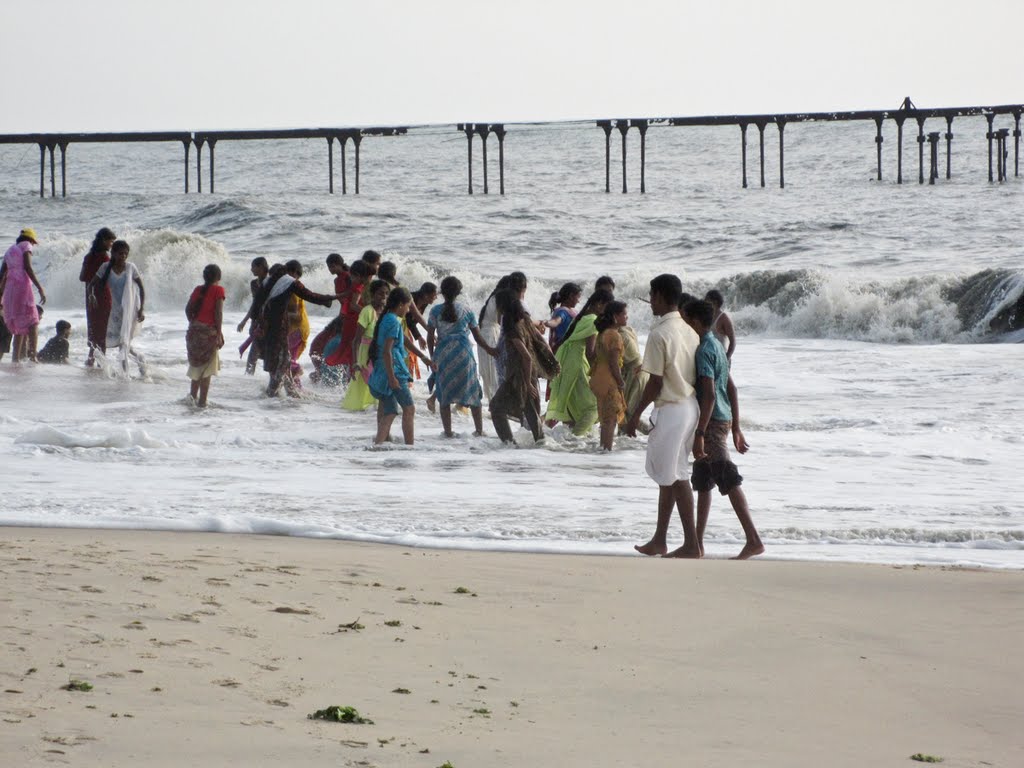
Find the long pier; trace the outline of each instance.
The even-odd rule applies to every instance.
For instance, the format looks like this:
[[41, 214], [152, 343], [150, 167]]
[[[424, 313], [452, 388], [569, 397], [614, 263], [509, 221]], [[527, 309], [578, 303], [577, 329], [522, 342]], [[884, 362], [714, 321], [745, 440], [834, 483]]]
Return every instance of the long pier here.
[[[779, 140], [779, 187], [785, 188], [784, 130], [789, 123], [874, 121], [876, 129], [877, 180], [882, 180], [883, 125], [890, 120], [897, 126], [897, 184], [903, 184], [903, 152], [904, 124], [917, 125], [918, 184], [925, 184], [925, 145], [928, 144], [928, 184], [934, 184], [939, 177], [939, 140], [945, 139], [945, 179], [952, 178], [952, 158], [953, 122], [955, 118], [982, 117], [987, 121], [988, 181], [1008, 181], [1009, 138], [1013, 138], [1013, 177], [1020, 176], [1020, 157], [1022, 104], [931, 108], [917, 108], [908, 96], [898, 109], [677, 117], [604, 119], [593, 122], [605, 134], [605, 192], [610, 194], [612, 167], [611, 153], [612, 133], [617, 131], [621, 138], [622, 193], [627, 193], [627, 136], [633, 128], [640, 137], [640, 194], [646, 193], [646, 135], [650, 128], [714, 126], [736, 126], [740, 129], [741, 187], [748, 188], [748, 129], [752, 126], [758, 130], [760, 186], [765, 187], [765, 130], [770, 124], [777, 128]], [[0, 144], [37, 144], [40, 151], [39, 197], [46, 197], [46, 156], [49, 151], [50, 195], [56, 197], [56, 150], [60, 152], [61, 197], [67, 197], [67, 150], [71, 143], [128, 143], [181, 142], [184, 150], [184, 192], [190, 193], [190, 150], [196, 148], [196, 193], [202, 193], [202, 150], [208, 148], [208, 192], [215, 192], [215, 148], [218, 142], [264, 140], [325, 139], [328, 146], [328, 193], [335, 193], [334, 144], [337, 140], [341, 154], [341, 194], [348, 194], [346, 147], [351, 140], [354, 154], [354, 194], [360, 194], [360, 146], [365, 136], [386, 137], [401, 136], [420, 129], [445, 129], [444, 125], [423, 126], [349, 127], [301, 129], [222, 131], [0, 134]], [[511, 126], [528, 124], [458, 123], [453, 128], [467, 137], [468, 194], [474, 194], [474, 139], [479, 139], [482, 156], [482, 193], [490, 194], [487, 153], [487, 139], [493, 135], [498, 139], [499, 194], [505, 195], [505, 140]], [[924, 132], [927, 120], [942, 120], [946, 131]], [[1014, 127], [995, 127], [997, 117], [1012, 117]], [[541, 123], [556, 126], [564, 122]]]

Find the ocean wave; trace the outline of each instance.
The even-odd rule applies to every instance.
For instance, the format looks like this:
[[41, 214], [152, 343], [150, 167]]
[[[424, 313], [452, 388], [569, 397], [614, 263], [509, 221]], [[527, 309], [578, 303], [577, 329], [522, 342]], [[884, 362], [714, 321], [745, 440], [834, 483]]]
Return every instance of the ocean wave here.
[[169, 444], [151, 437], [145, 430], [131, 429], [118, 429], [101, 436], [83, 435], [76, 435], [64, 432], [48, 426], [39, 426], [15, 438], [13, 443], [65, 449], [84, 448], [90, 449], [97, 448], [126, 450], [139, 448], [152, 449], [166, 448]]
[[874, 545], [911, 545], [929, 547], [1024, 550], [1024, 530], [1018, 529], [995, 530], [965, 529], [873, 528], [825, 529], [808, 529], [790, 527], [778, 529], [766, 529], [761, 531], [762, 538], [768, 541], [788, 543], [867, 544]]

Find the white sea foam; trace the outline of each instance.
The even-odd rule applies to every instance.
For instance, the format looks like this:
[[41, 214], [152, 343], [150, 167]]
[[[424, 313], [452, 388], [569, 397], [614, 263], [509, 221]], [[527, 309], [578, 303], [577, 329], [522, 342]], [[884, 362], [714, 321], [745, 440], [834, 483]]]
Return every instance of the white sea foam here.
[[[469, 419], [456, 415], [457, 440], [444, 440], [417, 384], [417, 445], [369, 451], [375, 416], [340, 411], [340, 392], [310, 388], [299, 400], [263, 397], [265, 374], [243, 376], [235, 327], [248, 304], [249, 262], [254, 256], [303, 262], [308, 288], [331, 292], [324, 257], [334, 250], [350, 261], [370, 247], [397, 263], [400, 281], [411, 288], [455, 273], [464, 283], [463, 301], [477, 311], [501, 274], [520, 269], [529, 275], [528, 305], [536, 317], [546, 315], [548, 295], [569, 279], [590, 287], [598, 274], [611, 274], [642, 338], [650, 326], [648, 281], [661, 271], [679, 274], [691, 294], [720, 288], [741, 338], [731, 371], [740, 388], [749, 453], [737, 460], [770, 557], [1023, 568], [1024, 458], [1017, 405], [1024, 347], [1016, 311], [1024, 284], [1017, 232], [1022, 185], [987, 186], [983, 142], [962, 142], [954, 183], [923, 187], [866, 181], [875, 145], [855, 131], [795, 125], [787, 136], [787, 189], [739, 190], [735, 134], [651, 129], [645, 195], [604, 195], [604, 134], [589, 125], [547, 136], [541, 131], [510, 132], [506, 146], [508, 196], [465, 196], [465, 145], [417, 137], [363, 143], [362, 195], [327, 196], [322, 143], [241, 143], [218, 164], [218, 195], [180, 195], [179, 158], [167, 152], [168, 178], [146, 168], [159, 147], [124, 148], [118, 174], [109, 174], [111, 148], [89, 147], [71, 155], [71, 198], [39, 201], [32, 194], [37, 172], [0, 147], [10, 186], [0, 191], [0, 233], [32, 224], [43, 237], [34, 261], [50, 296], [40, 335], [46, 338], [58, 318], [72, 322], [72, 367], [0, 364], [0, 461], [6, 473], [0, 523], [255, 532], [433, 546], [629, 555], [653, 530], [656, 490], [643, 472], [644, 439], [620, 439], [611, 455], [557, 427], [538, 448], [523, 430], [519, 450], [472, 437]], [[128, 240], [147, 285], [147, 319], [135, 344], [148, 358], [146, 378], [83, 370], [85, 326], [79, 268], [92, 233], [105, 224]], [[213, 383], [210, 409], [195, 409], [186, 400], [183, 304], [208, 262], [220, 264], [228, 293], [222, 373]], [[710, 556], [734, 555], [741, 545], [740, 530], [727, 503], [715, 493], [707, 538]], [[338, 310], [310, 307], [314, 333]], [[630, 189], [639, 180], [631, 152]]]

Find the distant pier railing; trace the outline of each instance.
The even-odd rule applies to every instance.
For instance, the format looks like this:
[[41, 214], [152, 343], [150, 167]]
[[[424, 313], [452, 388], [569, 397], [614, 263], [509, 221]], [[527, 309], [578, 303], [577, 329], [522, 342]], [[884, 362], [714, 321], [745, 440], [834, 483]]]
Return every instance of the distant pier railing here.
[[[679, 117], [602, 119], [595, 123], [605, 134], [605, 192], [610, 194], [612, 167], [611, 151], [612, 133], [617, 131], [621, 138], [622, 193], [627, 193], [627, 135], [635, 128], [640, 138], [640, 194], [646, 193], [647, 130], [656, 127], [739, 126], [741, 137], [741, 187], [748, 188], [747, 133], [751, 125], [758, 130], [760, 186], [765, 188], [765, 129], [774, 123], [779, 135], [779, 187], [785, 188], [784, 130], [790, 123], [857, 121], [874, 122], [878, 181], [882, 180], [883, 124], [891, 120], [897, 125], [896, 184], [903, 184], [903, 148], [904, 124], [917, 124], [918, 164], [918, 184], [925, 182], [925, 147], [928, 143], [928, 182], [933, 185], [939, 177], [939, 142], [945, 139], [945, 179], [952, 178], [953, 120], [958, 117], [983, 117], [987, 120], [988, 181], [1008, 181], [1009, 137], [1013, 137], [1014, 177], [1020, 176], [1020, 157], [1022, 104], [918, 109], [908, 97], [898, 109]], [[202, 149], [208, 147], [208, 192], [215, 192], [215, 149], [218, 142], [262, 140], [325, 139], [328, 145], [328, 193], [335, 193], [334, 142], [338, 142], [341, 154], [341, 194], [348, 194], [346, 147], [352, 141], [354, 165], [354, 194], [360, 193], [360, 146], [366, 136], [401, 136], [417, 129], [438, 129], [446, 126], [405, 126], [223, 131], [99, 133], [41, 133], [0, 135], [0, 144], [38, 144], [40, 151], [39, 195], [46, 197], [46, 156], [49, 151], [50, 195], [56, 197], [56, 150], [60, 151], [61, 197], [67, 197], [67, 149], [71, 143], [117, 143], [180, 142], [184, 148], [184, 191], [190, 193], [190, 149], [196, 148], [196, 193], [202, 193]], [[479, 138], [482, 157], [482, 192], [489, 195], [487, 139], [494, 134], [498, 141], [499, 194], [505, 195], [505, 152], [506, 124], [482, 123], [459, 123], [453, 127], [467, 138], [468, 195], [474, 194], [474, 138]], [[924, 133], [927, 120], [944, 120], [945, 131]], [[995, 119], [1000, 116], [1013, 117], [1013, 128], [995, 126]]]

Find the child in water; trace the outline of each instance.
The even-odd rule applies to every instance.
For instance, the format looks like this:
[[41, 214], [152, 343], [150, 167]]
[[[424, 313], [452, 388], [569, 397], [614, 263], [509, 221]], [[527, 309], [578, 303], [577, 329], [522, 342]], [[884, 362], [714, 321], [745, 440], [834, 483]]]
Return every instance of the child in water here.
[[37, 358], [39, 363], [67, 364], [69, 357], [69, 340], [71, 333], [71, 324], [63, 319], [56, 323], [56, 335], [47, 341], [43, 348], [38, 354]]

